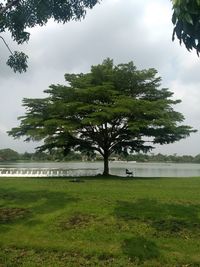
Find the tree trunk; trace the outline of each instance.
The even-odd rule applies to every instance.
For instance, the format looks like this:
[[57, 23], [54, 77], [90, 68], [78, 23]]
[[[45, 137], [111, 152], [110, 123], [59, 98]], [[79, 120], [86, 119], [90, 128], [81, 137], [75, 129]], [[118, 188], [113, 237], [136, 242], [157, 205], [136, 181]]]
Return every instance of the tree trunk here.
[[109, 157], [107, 153], [105, 153], [104, 156], [104, 168], [103, 175], [109, 175], [109, 160], [108, 162]]

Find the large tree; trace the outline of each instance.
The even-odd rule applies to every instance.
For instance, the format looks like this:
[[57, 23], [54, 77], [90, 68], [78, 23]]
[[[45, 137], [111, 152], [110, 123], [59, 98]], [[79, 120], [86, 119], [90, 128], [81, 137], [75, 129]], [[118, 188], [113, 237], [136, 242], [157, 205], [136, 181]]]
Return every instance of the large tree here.
[[[41, 26], [45, 25], [50, 18], [57, 22], [65, 23], [71, 20], [79, 20], [85, 17], [87, 7], [88, 8], [91, 8], [98, 3], [99, 0], [0, 0], [0, 33], [7, 31], [11, 33], [11, 38], [19, 44], [21, 44], [28, 41], [30, 37], [29, 29], [38, 25]], [[11, 55], [6, 63], [16, 71], [22, 72], [27, 70], [27, 56], [22, 52], [12, 52], [8, 46], [9, 51]], [[0, 36], [3, 41], [5, 42], [2, 36]]]
[[153, 144], [165, 144], [172, 143], [186, 137], [194, 131], [191, 127], [179, 124], [185, 119], [182, 114], [173, 110], [173, 105], [180, 103], [180, 100], [172, 100], [173, 93], [165, 88], [160, 89], [161, 78], [157, 76], [156, 69], [141, 70], [137, 70], [133, 63], [121, 64], [114, 66], [112, 60], [107, 59], [100, 65], [92, 66], [91, 71], [85, 74], [65, 74], [67, 85], [52, 85], [44, 92], [48, 94], [47, 98], [35, 99], [23, 99], [23, 104], [26, 109], [26, 114], [19, 118], [21, 121], [20, 126], [12, 129], [8, 134], [14, 137], [18, 138], [22, 136], [26, 136], [26, 141], [35, 140], [43, 140], [44, 144], [37, 148], [40, 150], [47, 150], [58, 149], [66, 153], [73, 150], [96, 152], [102, 155], [104, 162], [104, 175], [109, 175], [109, 168], [108, 164], [109, 156], [113, 153], [123, 153], [127, 154], [132, 152], [147, 151], [153, 148]]
[[193, 49], [195, 49], [198, 55], [200, 51], [200, 0], [172, 0], [173, 4], [173, 12], [172, 21], [174, 25], [173, 39], [174, 41], [175, 36], [179, 39], [180, 43], [184, 43], [184, 44], [189, 51]]

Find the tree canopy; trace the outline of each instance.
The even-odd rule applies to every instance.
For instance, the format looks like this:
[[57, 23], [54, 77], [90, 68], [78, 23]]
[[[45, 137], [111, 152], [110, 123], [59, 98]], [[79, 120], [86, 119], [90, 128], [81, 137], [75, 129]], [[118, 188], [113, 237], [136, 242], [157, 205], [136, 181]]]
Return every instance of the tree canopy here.
[[173, 4], [173, 12], [172, 21], [174, 25], [173, 39], [174, 41], [175, 36], [179, 39], [180, 43], [184, 43], [184, 44], [189, 51], [193, 49], [195, 49], [198, 55], [200, 51], [200, 0], [172, 0]]
[[173, 93], [165, 88], [160, 88], [161, 78], [157, 76], [156, 69], [138, 70], [132, 62], [125, 64], [114, 65], [112, 60], [106, 58], [101, 65], [92, 66], [90, 72], [85, 74], [64, 74], [68, 85], [52, 85], [44, 92], [49, 95], [45, 98], [32, 99], [28, 98], [23, 99], [23, 105], [26, 109], [25, 115], [19, 118], [21, 122], [19, 126], [12, 129], [8, 133], [15, 138], [26, 136], [26, 141], [35, 140], [43, 140], [44, 144], [37, 148], [42, 151], [57, 149], [61, 149], [65, 153], [72, 151], [87, 151], [101, 154], [104, 160], [104, 174], [109, 174], [108, 158], [113, 153], [122, 153], [126, 154], [141, 151], [146, 152], [153, 148], [153, 144], [165, 144], [172, 143], [188, 136], [190, 133], [196, 131], [189, 126], [181, 125], [184, 119], [183, 115], [173, 110], [173, 105], [180, 103], [180, 100], [172, 100]]
[[[101, 0], [0, 0], [0, 34], [6, 31], [10, 32], [13, 40], [20, 44], [28, 41], [30, 37], [29, 29], [38, 25], [43, 26], [51, 19], [59, 23], [65, 23], [71, 20], [79, 20], [85, 17], [87, 8], [93, 8]], [[172, 0], [173, 6], [173, 12], [172, 21], [174, 25], [173, 40], [177, 37], [181, 43], [183, 42], [189, 51], [194, 48], [197, 52], [198, 55], [200, 51], [200, 0]], [[0, 36], [8, 48], [11, 55], [6, 63], [16, 72], [25, 72], [28, 66], [27, 62], [28, 56], [22, 52], [16, 51], [12, 52], [2, 36]]]
[[[79, 20], [85, 17], [87, 7], [88, 8], [91, 8], [98, 3], [98, 0], [33, 0], [0, 0], [0, 33], [7, 31], [11, 33], [11, 38], [19, 44], [21, 44], [28, 41], [30, 37], [30, 32], [29, 34], [28, 29], [32, 28], [38, 25], [41, 26], [45, 25], [50, 18], [57, 22], [61, 23], [65, 23], [71, 20]], [[15, 51], [14, 53], [9, 49], [11, 54], [7, 64], [12, 67], [15, 72], [17, 71], [21, 72], [26, 71], [27, 67], [27, 56], [23, 52], [19, 52]]]

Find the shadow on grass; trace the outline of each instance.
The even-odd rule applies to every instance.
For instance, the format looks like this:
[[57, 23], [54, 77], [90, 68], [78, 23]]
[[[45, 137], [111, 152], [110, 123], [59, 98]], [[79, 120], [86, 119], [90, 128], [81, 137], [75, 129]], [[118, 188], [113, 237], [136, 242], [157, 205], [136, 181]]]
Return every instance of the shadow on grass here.
[[133, 238], [132, 238], [124, 240], [124, 242], [122, 246], [122, 249], [123, 253], [131, 260], [140, 263], [145, 262], [143, 261], [154, 259], [159, 257], [160, 253], [158, 248], [156, 244], [152, 241], [146, 239], [142, 237], [135, 237]]
[[[5, 225], [0, 223], [0, 234], [3, 233], [8, 232], [10, 230], [10, 226], [7, 224]], [[0, 266], [1, 266], [1, 265], [0, 264]]]
[[147, 223], [157, 231], [164, 231], [170, 234], [180, 233], [185, 230], [192, 232], [199, 231], [200, 227], [200, 220], [199, 216], [200, 210], [200, 205], [186, 205], [176, 204], [160, 203], [155, 200], [146, 199], [142, 199], [135, 202], [129, 202], [119, 201], [116, 208], [114, 212], [116, 217], [121, 218], [127, 221], [135, 220], [139, 222], [143, 222]]
[[[90, 180], [114, 180], [127, 181], [144, 180], [159, 180], [170, 179], [174, 179], [174, 177], [148, 177], [130, 176], [125, 176], [111, 175], [107, 175], [100, 174], [93, 176], [79, 177], [75, 177], [75, 178], [79, 179], [84, 179], [85, 181]], [[187, 179], [189, 177], [182, 177], [179, 179], [183, 179], [183, 178]], [[63, 179], [69, 179], [69, 177], [67, 177]], [[74, 178], [73, 176], [72, 178]]]
[[155, 200], [147, 199], [141, 199], [135, 202], [118, 201], [115, 209], [114, 214], [118, 219], [123, 220], [131, 227], [132, 224], [136, 224], [145, 223], [153, 231], [150, 231], [150, 236], [141, 237], [133, 236], [132, 238], [126, 239], [122, 242], [122, 250], [123, 254], [127, 256], [132, 261], [137, 264], [140, 264], [146, 261], [155, 259], [160, 257], [161, 253], [155, 241], [149, 239], [151, 235], [154, 240], [156, 236], [157, 237], [167, 237], [171, 236], [184, 238], [189, 236], [193, 237], [200, 236], [200, 205], [186, 205], [165, 203], [161, 203]]
[[[5, 202], [1, 205], [0, 210], [0, 224], [15, 222], [16, 221], [23, 221], [23, 223], [32, 226], [36, 225], [39, 221], [33, 217], [39, 214], [44, 215], [55, 211], [63, 208], [67, 205], [70, 205], [71, 203], [79, 201], [79, 198], [72, 197], [65, 192], [41, 191], [20, 191], [12, 188], [10, 189], [0, 189], [0, 198]], [[19, 216], [22, 209], [27, 210], [27, 213], [24, 213], [24, 216]]]

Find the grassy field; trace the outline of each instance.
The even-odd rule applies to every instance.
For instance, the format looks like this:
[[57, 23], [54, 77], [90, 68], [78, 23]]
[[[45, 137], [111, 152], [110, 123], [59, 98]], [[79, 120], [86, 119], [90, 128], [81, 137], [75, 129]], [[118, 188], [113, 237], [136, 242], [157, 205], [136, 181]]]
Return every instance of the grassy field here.
[[115, 267], [136, 266], [170, 266], [200, 266], [200, 178], [129, 179], [113, 177], [111, 178], [85, 178], [84, 182], [73, 183], [66, 179], [6, 178], [0, 178], [0, 266], [12, 267], [19, 266], [33, 267], [42, 266], [56, 267], [61, 266], [73, 267], [86, 266], [111, 266]]

